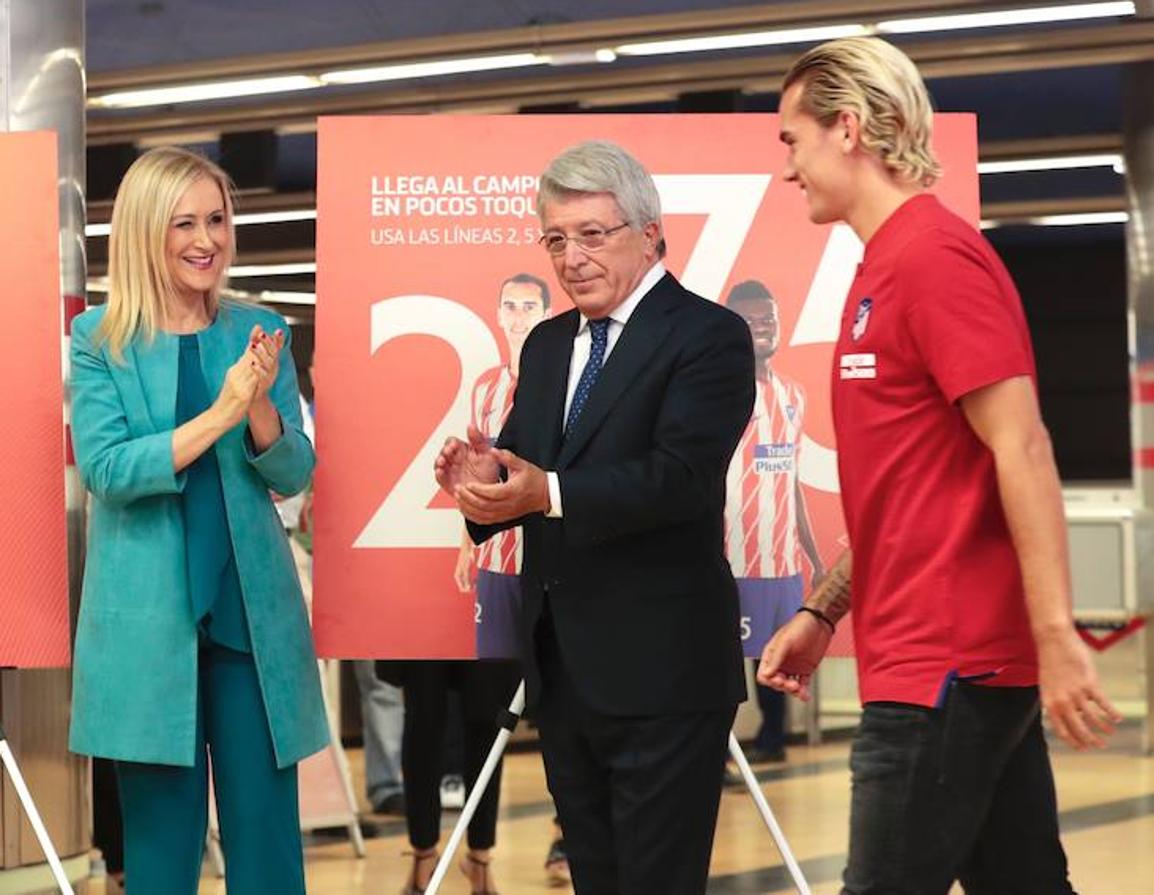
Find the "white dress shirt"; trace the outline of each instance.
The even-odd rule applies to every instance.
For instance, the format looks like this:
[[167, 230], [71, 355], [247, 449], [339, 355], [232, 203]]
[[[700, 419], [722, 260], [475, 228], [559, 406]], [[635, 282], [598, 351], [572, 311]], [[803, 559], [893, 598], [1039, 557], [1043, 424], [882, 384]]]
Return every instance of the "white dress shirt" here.
[[[608, 315], [610, 322], [607, 335], [607, 342], [603, 364], [607, 361], [628, 320], [646, 294], [665, 276], [666, 270], [662, 262], [658, 260], [646, 273], [631, 294]], [[578, 383], [590, 356], [592, 345], [592, 339], [588, 318], [581, 314], [578, 329], [574, 339], [569, 370], [565, 410], [562, 419], [567, 421], [569, 412]], [[547, 478], [551, 507], [546, 515], [551, 518], [562, 517], [562, 502], [558, 474], [554, 471], [547, 471]]]

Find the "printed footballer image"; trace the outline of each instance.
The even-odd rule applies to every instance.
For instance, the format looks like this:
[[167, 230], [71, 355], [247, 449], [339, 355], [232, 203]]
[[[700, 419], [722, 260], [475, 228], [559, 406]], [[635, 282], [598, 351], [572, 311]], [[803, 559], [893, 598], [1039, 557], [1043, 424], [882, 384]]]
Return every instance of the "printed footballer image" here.
[[747, 657], [756, 658], [777, 628], [790, 619], [801, 604], [804, 592], [803, 567], [808, 562], [812, 586], [824, 573], [798, 473], [806, 400], [802, 386], [775, 369], [773, 362], [783, 341], [777, 300], [762, 282], [750, 279], [733, 286], [723, 303], [748, 323], [753, 341], [756, 367], [756, 397], [752, 416], [733, 456], [727, 473], [725, 517], [726, 553], [738, 585], [741, 602], [743, 651]]
[[[464, 594], [476, 589], [477, 658], [513, 658], [517, 656], [516, 623], [521, 599], [518, 577], [521, 568], [522, 540], [521, 527], [515, 527], [496, 534], [479, 547], [474, 546], [467, 532], [463, 532], [454, 574], [458, 589]], [[550, 290], [545, 281], [529, 273], [518, 273], [502, 281], [498, 293], [497, 324], [505, 339], [509, 361], [481, 373], [472, 390], [470, 423], [494, 444], [512, 407], [518, 377], [521, 350], [531, 330], [550, 315]]]

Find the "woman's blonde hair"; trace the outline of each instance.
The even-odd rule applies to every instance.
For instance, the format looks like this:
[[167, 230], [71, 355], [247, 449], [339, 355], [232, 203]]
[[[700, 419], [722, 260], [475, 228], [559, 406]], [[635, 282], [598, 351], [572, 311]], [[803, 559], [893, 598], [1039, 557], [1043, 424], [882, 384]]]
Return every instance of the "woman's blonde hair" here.
[[842, 111], [855, 113], [860, 121], [862, 145], [898, 176], [926, 187], [931, 186], [941, 175], [941, 168], [931, 148], [933, 109], [925, 84], [915, 65], [901, 50], [881, 39], [870, 37], [836, 39], [809, 50], [794, 63], [784, 78], [782, 92], [797, 82], [802, 84], [800, 107], [825, 127], [833, 125]]
[[[220, 189], [230, 236], [221, 269], [226, 271], [235, 255], [235, 232], [233, 228], [234, 188], [228, 175], [218, 166], [203, 156], [178, 147], [159, 147], [142, 154], [130, 167], [118, 188], [111, 219], [108, 268], [109, 294], [106, 311], [99, 332], [116, 360], [122, 360], [124, 347], [139, 333], [152, 340], [163, 319], [165, 303], [177, 294], [166, 256], [166, 242], [173, 214], [179, 201], [192, 184], [202, 178], [211, 179]], [[209, 316], [215, 316], [226, 277], [222, 275], [205, 297]]]

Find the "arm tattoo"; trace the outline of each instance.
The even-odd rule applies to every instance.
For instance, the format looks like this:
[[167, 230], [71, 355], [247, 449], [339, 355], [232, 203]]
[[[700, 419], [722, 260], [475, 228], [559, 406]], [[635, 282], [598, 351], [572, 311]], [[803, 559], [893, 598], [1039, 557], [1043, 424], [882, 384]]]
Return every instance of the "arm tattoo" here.
[[805, 601], [805, 605], [817, 609], [835, 623], [845, 616], [851, 610], [851, 596], [852, 556], [850, 550], [846, 550], [838, 559], [817, 587]]

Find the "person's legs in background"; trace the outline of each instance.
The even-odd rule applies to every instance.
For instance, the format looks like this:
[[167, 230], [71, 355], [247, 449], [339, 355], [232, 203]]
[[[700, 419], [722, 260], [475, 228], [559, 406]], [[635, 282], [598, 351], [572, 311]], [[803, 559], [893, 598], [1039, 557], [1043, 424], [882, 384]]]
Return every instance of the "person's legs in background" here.
[[123, 827], [117, 785], [115, 762], [107, 759], [92, 758], [93, 829], [93, 845], [99, 849], [106, 873], [122, 887], [124, 880], [124, 856]]
[[[753, 687], [762, 718], [752, 744], [744, 750], [747, 760], [752, 764], [779, 763], [786, 761], [785, 743], [786, 731], [786, 695], [756, 683], [755, 677]], [[740, 788], [747, 785], [736, 766], [727, 755], [723, 779], [726, 788]], [[753, 659], [750, 664], [756, 676], [757, 661]]]
[[443, 740], [444, 744], [440, 797], [442, 810], [459, 810], [463, 808], [466, 799], [465, 768], [465, 738], [462, 700], [459, 691], [451, 687], [447, 697], [445, 725]]
[[352, 664], [360, 698], [364, 749], [366, 798], [375, 813], [404, 815], [405, 807], [401, 754], [404, 723], [404, 702], [401, 689], [379, 678], [376, 673], [374, 660], [354, 660]]
[[[760, 651], [773, 634], [792, 619], [803, 602], [803, 582], [800, 573], [786, 577], [768, 578], [739, 578], [737, 582], [742, 603], [742, 612], [749, 618], [753, 640], [746, 644], [746, 652], [753, 674], [753, 694], [756, 698], [761, 715], [761, 722], [752, 744], [746, 751], [746, 758], [752, 764], [785, 762], [786, 714], [786, 697], [781, 693], [756, 683], [756, 673]], [[740, 787], [746, 784], [734, 765], [727, 763], [724, 778], [726, 787]], [[756, 646], [756, 650], [751, 653], [750, 646]]]
[[[785, 746], [786, 696], [782, 692], [755, 683], [757, 700], [762, 716], [762, 720], [747, 758], [753, 763], [784, 762], [786, 758]], [[755, 673], [757, 663], [753, 663]]]
[[[756, 697], [763, 718], [752, 747], [747, 757], [753, 763], [773, 763], [786, 761], [785, 741], [786, 737], [786, 695], [780, 692], [756, 683], [757, 659], [750, 662], [754, 674]], [[766, 579], [766, 595], [772, 615], [772, 628], [774, 632], [789, 622], [796, 614], [803, 601], [804, 594], [801, 575], [795, 575], [784, 578]]]
[[[460, 695], [461, 712], [463, 723], [464, 773], [467, 790], [472, 791], [499, 732], [497, 719], [501, 709], [509, 705], [519, 681], [519, 670], [512, 661], [480, 661], [459, 663], [455, 670], [455, 685]], [[481, 797], [468, 829], [468, 850], [460, 864], [474, 893], [493, 893], [489, 869], [491, 850], [495, 844], [501, 780], [502, 762], [498, 763]]]
[[443, 765], [447, 699], [449, 691], [449, 669], [454, 663], [446, 661], [406, 662], [403, 673], [405, 704], [402, 763], [405, 786], [405, 799], [409, 841], [413, 848], [413, 865], [403, 893], [416, 893], [424, 890], [435, 868], [441, 821], [440, 784]]

